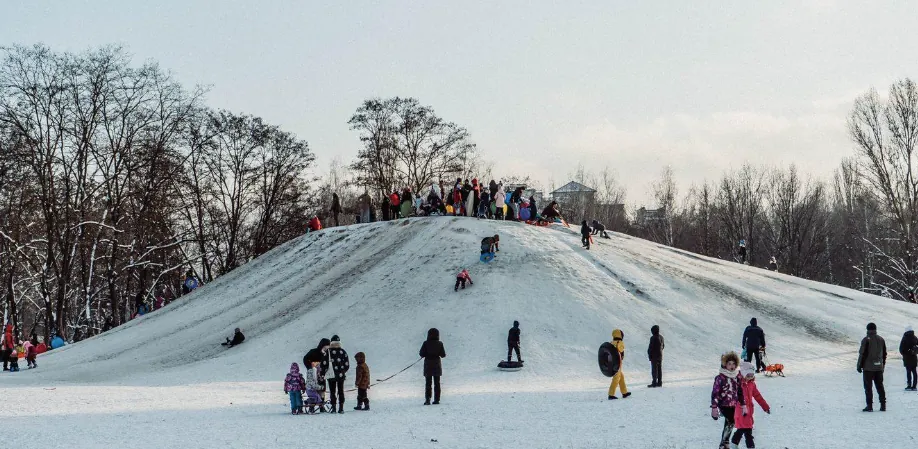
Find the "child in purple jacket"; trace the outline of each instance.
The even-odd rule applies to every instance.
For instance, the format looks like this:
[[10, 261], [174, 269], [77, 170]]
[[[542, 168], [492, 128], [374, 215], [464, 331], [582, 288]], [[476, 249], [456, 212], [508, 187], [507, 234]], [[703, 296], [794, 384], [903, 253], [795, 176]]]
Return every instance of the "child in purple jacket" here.
[[298, 364], [294, 362], [291, 366], [290, 370], [285, 379], [284, 390], [289, 396], [291, 409], [291, 413], [296, 415], [301, 413], [303, 405], [303, 399], [302, 394], [305, 390], [306, 383], [301, 373], [300, 373]]
[[739, 376], [739, 356], [734, 352], [729, 352], [721, 356], [721, 369], [714, 381], [711, 399], [711, 416], [716, 421], [722, 414], [724, 421], [720, 445], [720, 449], [729, 449], [731, 434], [735, 425], [735, 415], [737, 404], [741, 407], [742, 416], [746, 415], [745, 401]]

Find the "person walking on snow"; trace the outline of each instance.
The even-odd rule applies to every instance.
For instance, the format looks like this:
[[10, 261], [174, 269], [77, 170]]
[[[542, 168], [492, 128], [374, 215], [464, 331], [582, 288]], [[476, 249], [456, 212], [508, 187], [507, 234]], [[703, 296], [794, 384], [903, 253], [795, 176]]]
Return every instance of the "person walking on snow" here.
[[14, 340], [14, 328], [13, 324], [9, 323], [5, 326], [2, 338], [2, 345], [0, 345], [0, 356], [2, 356], [3, 367], [3, 371], [10, 371], [9, 365], [15, 345]]
[[762, 351], [764, 351], [766, 346], [764, 331], [757, 325], [757, 318], [751, 318], [749, 327], [748, 325], [743, 334], [742, 347], [745, 351], [744, 361], [751, 362], [754, 355], [756, 362], [756, 374], [765, 370], [765, 365], [762, 360]]
[[467, 281], [470, 285], [474, 285], [468, 272], [467, 269], [464, 269], [457, 275], [456, 282], [454, 289], [454, 292], [458, 291], [460, 284], [462, 289], [466, 289], [466, 285]]
[[731, 441], [733, 449], [737, 448], [741, 440], [745, 437], [746, 445], [747, 449], [755, 448], [754, 439], [752, 433], [754, 425], [754, 404], [756, 401], [766, 413], [770, 415], [770, 407], [759, 391], [756, 384], [755, 379], [754, 366], [749, 362], [742, 362], [740, 368], [741, 386], [741, 390], [746, 405], [744, 414], [742, 410], [735, 410], [734, 415], [735, 426], [736, 430]]
[[906, 370], [907, 378], [907, 385], [906, 390], [911, 391], [916, 391], [916, 386], [918, 386], [918, 373], [915, 372], [918, 367], [918, 338], [915, 334], [912, 326], [908, 326], [900, 342], [899, 349]]
[[663, 353], [665, 346], [664, 338], [660, 333], [660, 329], [658, 325], [654, 325], [651, 329], [651, 335], [648, 350], [648, 358], [651, 364], [652, 372], [652, 383], [647, 387], [652, 388], [662, 387], [662, 363]]
[[439, 331], [435, 327], [428, 330], [427, 339], [422, 345], [419, 351], [419, 357], [424, 358], [424, 362], [423, 373], [425, 377], [425, 405], [431, 405], [431, 388], [433, 385], [433, 391], [434, 405], [439, 404], [441, 395], [440, 378], [442, 375], [442, 368], [441, 359], [446, 357], [445, 349], [443, 344], [439, 339]]
[[623, 332], [619, 329], [614, 329], [612, 333], [612, 345], [616, 348], [619, 359], [619, 369], [613, 377], [608, 392], [608, 399], [611, 400], [618, 399], [615, 395], [617, 389], [621, 390], [623, 398], [628, 398], [631, 394], [627, 389], [623, 371], [623, 361], [625, 353], [625, 345], [623, 341]]
[[747, 413], [745, 407], [746, 403], [740, 382], [738, 369], [739, 357], [735, 352], [730, 352], [721, 356], [721, 366], [719, 374], [715, 378], [711, 398], [711, 415], [714, 420], [718, 420], [721, 415], [724, 419], [724, 424], [720, 441], [720, 449], [729, 449], [730, 440], [735, 424], [736, 409], [738, 404], [743, 415]]
[[508, 352], [507, 361], [510, 363], [513, 351], [517, 352], [516, 353], [517, 359], [519, 363], [523, 363], [520, 353], [520, 330], [518, 321], [513, 321], [513, 327], [509, 330], [508, 337]]
[[291, 364], [289, 373], [286, 376], [284, 384], [284, 392], [288, 394], [291, 408], [291, 413], [295, 415], [302, 413], [303, 403], [303, 398], [302, 394], [306, 391], [306, 382], [299, 370], [299, 365], [295, 362]]
[[742, 239], [739, 243], [739, 247], [738, 252], [740, 256], [741, 260], [741, 263], [745, 264], [746, 262], [747, 251], [746, 247], [746, 243], [744, 239]]
[[339, 219], [339, 215], [343, 210], [340, 201], [340, 199], [337, 193], [333, 193], [332, 204], [330, 210], [334, 220], [336, 227], [340, 226]]
[[590, 247], [590, 242], [592, 230], [588, 225], [586, 220], [583, 220], [581, 230], [582, 242], [582, 246], [589, 251]]
[[355, 382], [355, 386], [358, 390], [357, 405], [353, 410], [364, 411], [369, 411], [368, 391], [370, 387], [370, 370], [366, 362], [366, 357], [363, 352], [359, 352], [354, 356], [357, 363], [357, 372]]
[[862, 411], [873, 412], [873, 386], [875, 386], [878, 394], [881, 407], [879, 411], [886, 411], [886, 398], [883, 377], [887, 356], [887, 351], [885, 340], [877, 334], [877, 328], [875, 323], [868, 323], [867, 328], [867, 335], [862, 339], [859, 350], [859, 355], [857, 367], [857, 372], [863, 374], [863, 382], [866, 398], [866, 406]]
[[349, 361], [347, 352], [341, 347], [340, 338], [335, 334], [331, 339], [326, 355], [321, 362], [323, 370], [326, 376], [330, 393], [331, 407], [331, 412], [335, 413], [337, 403], [337, 411], [340, 415], [344, 413], [345, 394], [344, 385], [346, 378], [346, 374], [349, 369]]

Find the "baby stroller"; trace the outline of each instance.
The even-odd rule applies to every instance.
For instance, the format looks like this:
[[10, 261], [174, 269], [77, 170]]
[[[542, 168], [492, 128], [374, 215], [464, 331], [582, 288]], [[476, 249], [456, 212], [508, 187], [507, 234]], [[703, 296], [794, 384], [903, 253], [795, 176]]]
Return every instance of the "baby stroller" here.
[[328, 413], [331, 409], [331, 402], [328, 400], [323, 400], [317, 391], [307, 391], [306, 399], [304, 402], [304, 410], [305, 414]]
[[784, 365], [779, 363], [771, 364], [768, 360], [767, 355], [764, 349], [762, 351], [762, 359], [765, 365], [765, 377], [774, 377], [776, 376], [781, 377], [785, 377], [784, 371]]

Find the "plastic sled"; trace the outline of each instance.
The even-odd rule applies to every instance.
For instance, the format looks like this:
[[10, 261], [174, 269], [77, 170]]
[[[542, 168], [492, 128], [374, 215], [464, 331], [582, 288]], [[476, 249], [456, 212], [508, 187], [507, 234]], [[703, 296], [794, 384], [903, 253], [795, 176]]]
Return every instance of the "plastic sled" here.
[[329, 413], [331, 409], [331, 403], [329, 399], [323, 402], [311, 403], [311, 401], [304, 402], [303, 409], [304, 414], [309, 414], [309, 415], [321, 413], [324, 411], [325, 413]]
[[520, 371], [523, 367], [523, 363], [518, 361], [516, 362], [501, 361], [498, 365], [498, 369], [502, 371]]
[[612, 377], [620, 370], [620, 357], [616, 348], [609, 342], [605, 342], [600, 347], [598, 353], [598, 362], [600, 370], [605, 377]]
[[484, 263], [488, 263], [494, 259], [495, 255], [494, 253], [482, 253], [480, 257], [480, 261]]

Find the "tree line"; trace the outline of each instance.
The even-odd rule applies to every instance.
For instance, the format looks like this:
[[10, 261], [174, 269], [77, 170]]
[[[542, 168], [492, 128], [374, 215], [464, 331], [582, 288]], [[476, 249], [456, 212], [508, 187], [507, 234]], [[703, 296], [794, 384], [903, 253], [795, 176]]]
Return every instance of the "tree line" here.
[[320, 203], [307, 172], [315, 160], [306, 141], [255, 116], [210, 109], [204, 103], [205, 89], [184, 87], [154, 62], [135, 64], [123, 48], [106, 47], [81, 53], [56, 52], [42, 45], [0, 48], [0, 286], [4, 316], [25, 333], [56, 334], [76, 341], [127, 321], [139, 303], [152, 304], [154, 296], [176, 297], [186, 271], [206, 283], [302, 232], [309, 213]]

